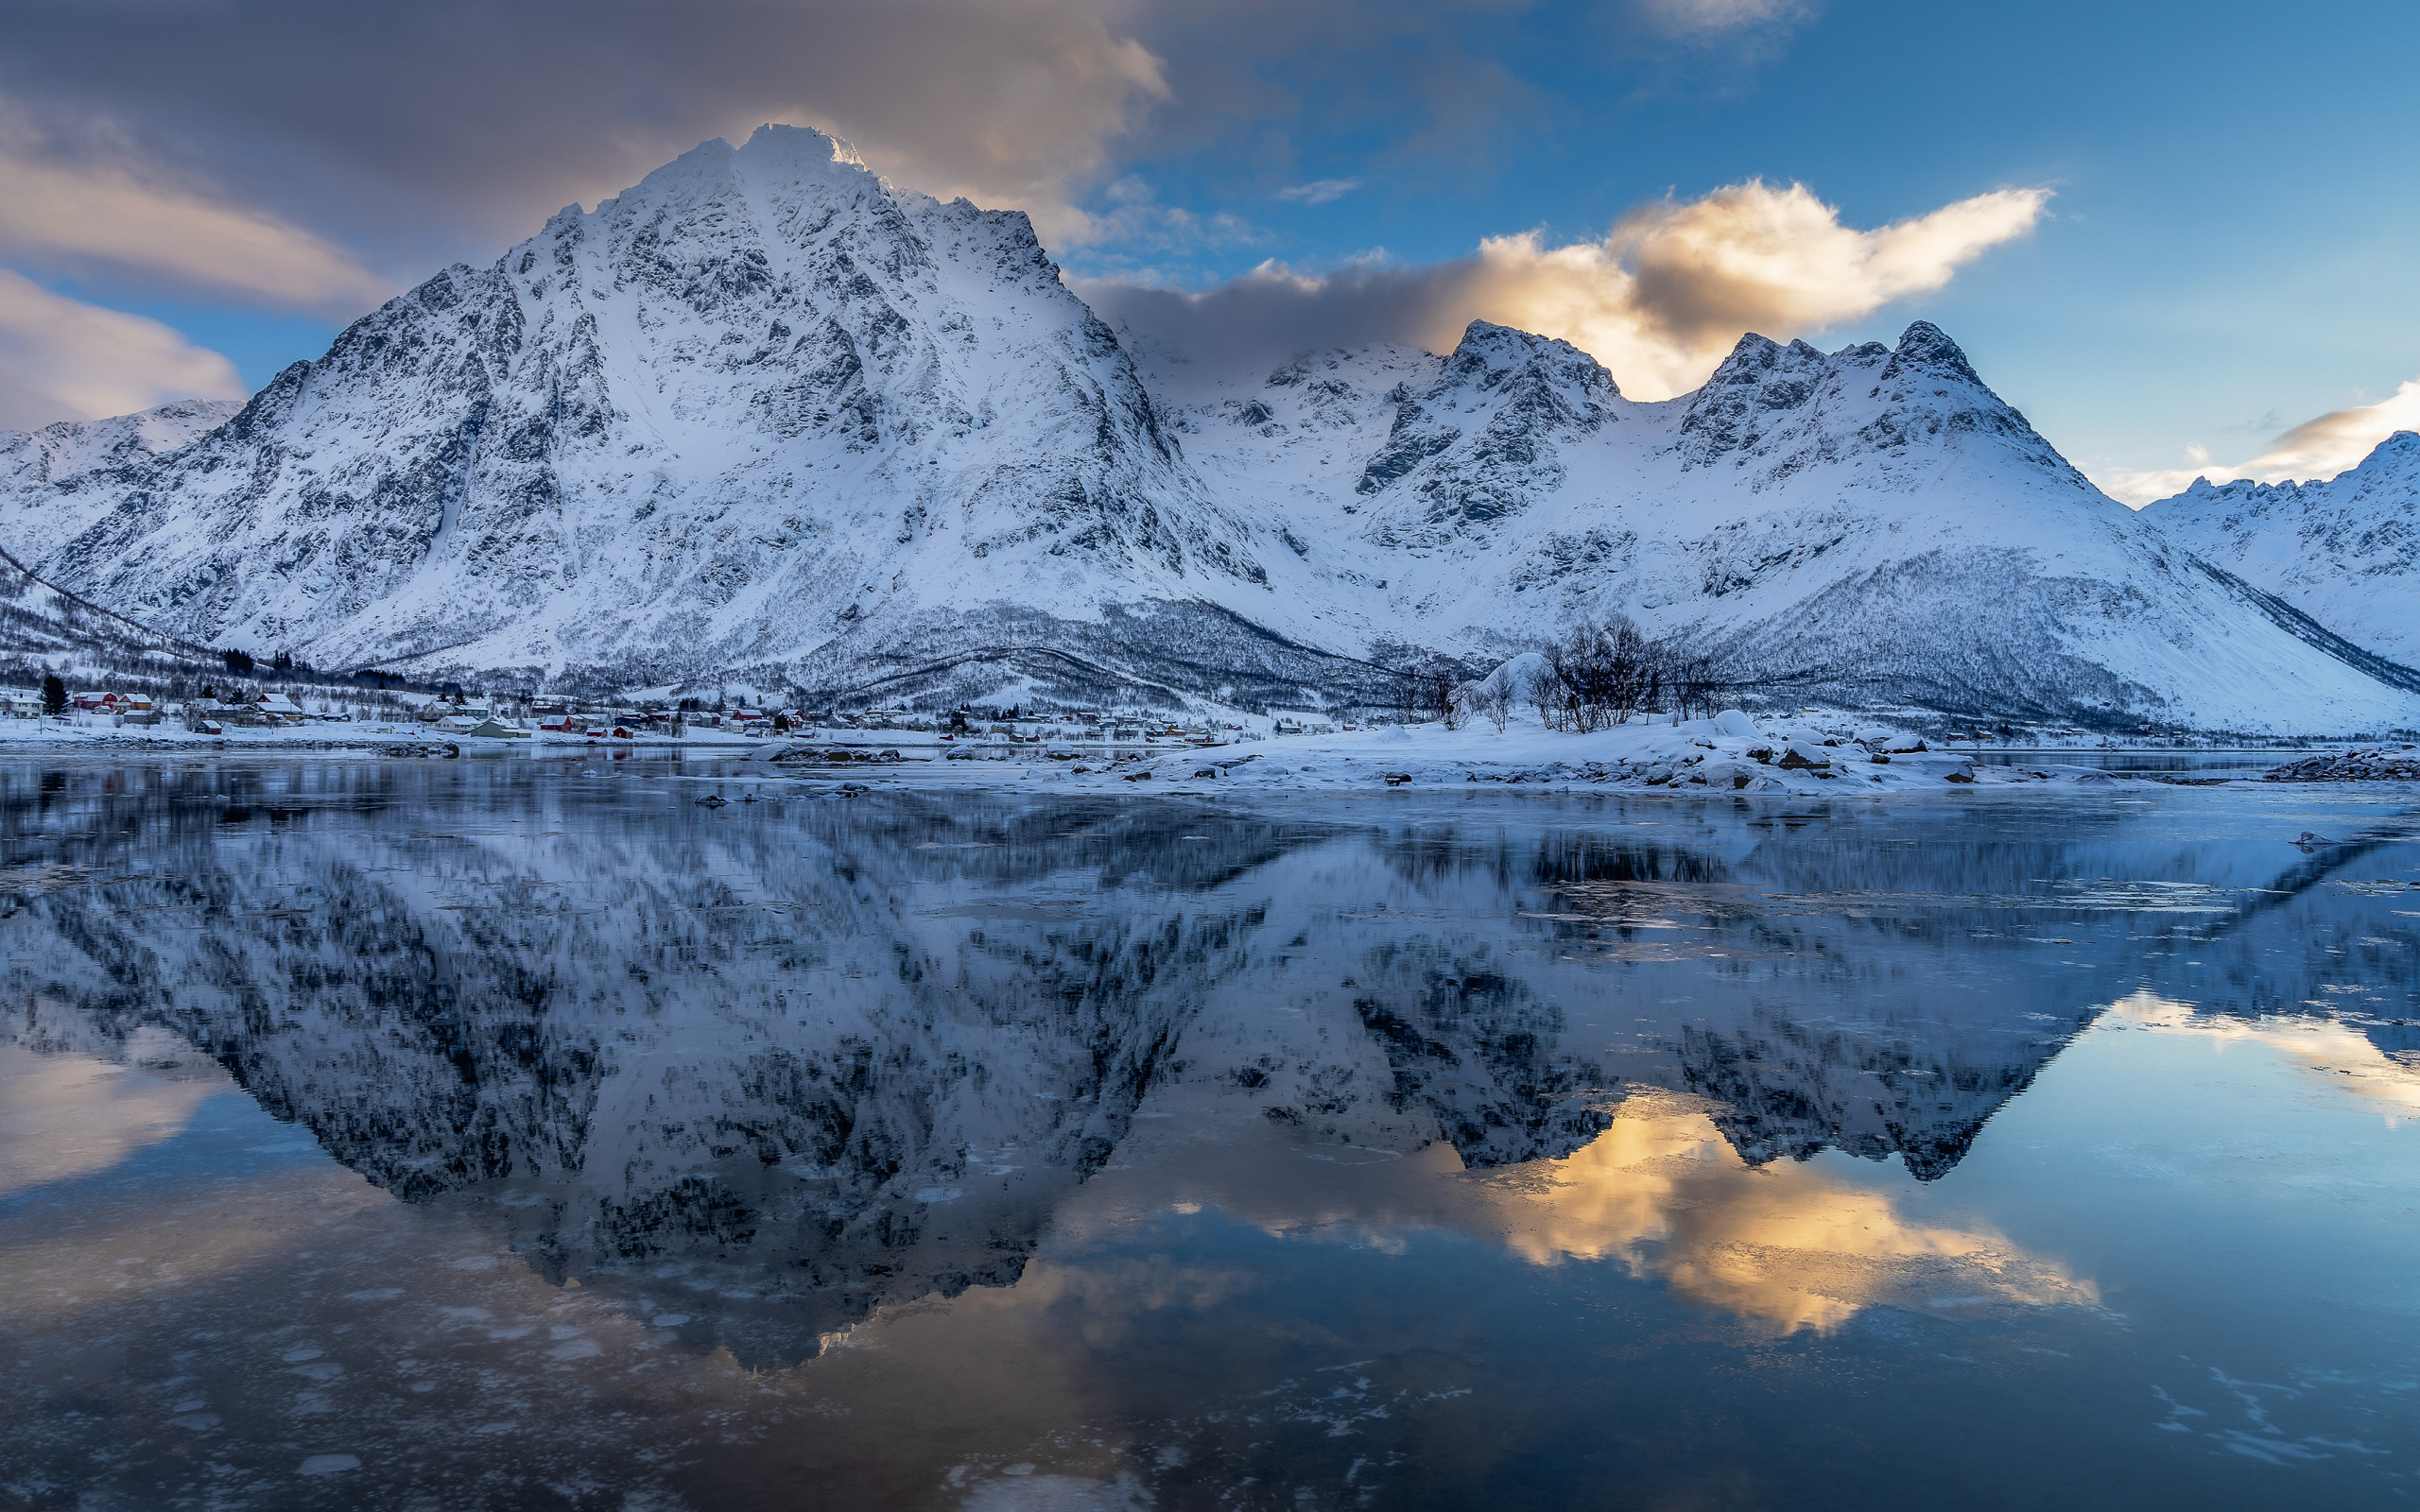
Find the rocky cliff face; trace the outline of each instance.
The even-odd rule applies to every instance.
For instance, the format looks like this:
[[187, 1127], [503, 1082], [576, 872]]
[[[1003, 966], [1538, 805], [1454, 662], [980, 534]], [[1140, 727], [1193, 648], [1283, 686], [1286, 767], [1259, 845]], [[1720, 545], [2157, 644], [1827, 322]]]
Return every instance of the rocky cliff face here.
[[2403, 431], [2381, 442], [2359, 466], [2329, 480], [2265, 485], [2243, 479], [2216, 486], [2200, 479], [2187, 491], [2147, 507], [2143, 514], [2193, 552], [2290, 605], [2371, 652], [2407, 666], [2420, 664], [2420, 433]]

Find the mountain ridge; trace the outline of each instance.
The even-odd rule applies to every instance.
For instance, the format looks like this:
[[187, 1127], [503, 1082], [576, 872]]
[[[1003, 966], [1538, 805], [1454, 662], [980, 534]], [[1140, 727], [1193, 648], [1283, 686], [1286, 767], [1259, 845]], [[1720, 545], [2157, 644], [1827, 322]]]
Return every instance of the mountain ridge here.
[[709, 142], [587, 213], [571, 206], [487, 267], [452, 266], [346, 330], [320, 360], [289, 367], [231, 418], [112, 421], [110, 436], [1, 441], [0, 542], [62, 589], [189, 641], [288, 649], [316, 662], [600, 693], [733, 679], [819, 702], [1025, 700], [1252, 708], [1392, 705], [1405, 663], [1478, 669], [1612, 611], [1708, 650], [1768, 697], [1928, 707], [1945, 713], [2253, 729], [2371, 729], [2420, 723], [2396, 658], [2335, 638], [2290, 595], [2219, 574], [2084, 481], [1932, 324], [1834, 352], [1747, 335], [1698, 392], [1642, 404], [1570, 344], [1479, 320], [1443, 356], [1389, 347], [1301, 354], [1260, 373], [1211, 372], [1114, 333], [1068, 289], [1025, 217], [899, 190], [821, 132], [765, 127], [741, 146]]
[[2335, 630], [2374, 655], [2408, 665], [2420, 662], [2420, 433], [2405, 429], [2382, 440], [2356, 466], [2327, 479], [2263, 485], [2247, 479], [2216, 484], [2201, 478], [2181, 493], [2151, 504], [2142, 511], [2189, 548]]

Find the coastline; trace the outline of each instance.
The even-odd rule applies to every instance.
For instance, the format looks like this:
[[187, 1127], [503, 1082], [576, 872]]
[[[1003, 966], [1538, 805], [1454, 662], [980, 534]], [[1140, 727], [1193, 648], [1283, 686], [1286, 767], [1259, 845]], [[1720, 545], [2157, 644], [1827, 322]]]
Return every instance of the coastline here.
[[713, 768], [677, 774], [712, 783], [768, 782], [829, 791], [879, 786], [1014, 787], [1134, 796], [1461, 789], [1825, 797], [2156, 780], [2059, 758], [2087, 751], [1929, 749], [1901, 730], [1834, 731], [1774, 723], [1770, 730], [1735, 713], [1714, 719], [1628, 725], [1584, 734], [1557, 731], [1517, 720], [1501, 732], [1484, 723], [1452, 731], [1434, 725], [1270, 737], [1207, 747], [1171, 742], [1033, 746], [996, 742], [940, 743], [932, 733], [899, 730], [819, 731], [811, 738], [770, 740], [710, 730], [673, 739], [600, 740], [547, 733], [516, 739], [449, 736], [410, 722], [234, 730], [216, 737], [168, 728], [125, 729], [0, 720], [0, 757], [351, 756], [372, 759], [524, 759], [652, 766], [669, 757]]

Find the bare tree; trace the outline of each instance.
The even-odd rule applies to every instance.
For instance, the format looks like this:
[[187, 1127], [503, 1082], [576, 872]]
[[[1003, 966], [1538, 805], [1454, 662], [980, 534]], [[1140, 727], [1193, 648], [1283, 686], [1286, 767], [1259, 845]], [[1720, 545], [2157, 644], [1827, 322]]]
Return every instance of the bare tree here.
[[1400, 665], [1394, 674], [1394, 696], [1396, 713], [1404, 724], [1443, 722], [1448, 730], [1460, 729], [1467, 713], [1456, 696], [1457, 682], [1451, 664]]
[[1449, 671], [1432, 667], [1408, 673], [1406, 680], [1409, 718], [1415, 722], [1442, 722], [1447, 730], [1458, 730], [1463, 721], [1464, 712], [1455, 695], [1456, 683]]
[[[1575, 627], [1563, 641], [1549, 644], [1545, 651], [1550, 676], [1541, 681], [1551, 690], [1551, 710], [1547, 720], [1553, 728], [1582, 733], [1592, 732], [1601, 725], [1601, 704], [1598, 696], [1605, 655], [1602, 627], [1584, 623]], [[1550, 706], [1542, 698], [1542, 713]]]
[[1459, 696], [1458, 682], [1449, 670], [1438, 669], [1424, 675], [1431, 716], [1442, 722], [1447, 730], [1458, 730], [1466, 722], [1468, 712], [1463, 700]]
[[1505, 681], [1492, 679], [1487, 680], [1471, 684], [1465, 696], [1468, 709], [1472, 715], [1489, 720], [1500, 735], [1508, 729], [1512, 704], [1510, 689]]
[[1718, 656], [1701, 649], [1674, 645], [1663, 651], [1666, 682], [1676, 720], [1696, 717], [1710, 717], [1717, 712], [1730, 682], [1726, 668]]
[[1563, 641], [1547, 646], [1545, 655], [1551, 672], [1537, 696], [1542, 713], [1553, 727], [1586, 733], [1618, 725], [1639, 711], [1651, 711], [1658, 705], [1664, 683], [1663, 659], [1632, 621], [1618, 615], [1606, 623], [1577, 625]]

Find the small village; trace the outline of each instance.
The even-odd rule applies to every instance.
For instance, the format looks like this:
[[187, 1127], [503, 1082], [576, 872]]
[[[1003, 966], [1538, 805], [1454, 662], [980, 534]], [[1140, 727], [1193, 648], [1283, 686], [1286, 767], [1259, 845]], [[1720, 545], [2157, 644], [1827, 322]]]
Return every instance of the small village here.
[[1149, 711], [971, 709], [943, 713], [890, 707], [846, 713], [816, 712], [747, 701], [683, 699], [658, 706], [493, 697], [460, 692], [377, 694], [366, 701], [352, 690], [209, 687], [182, 700], [142, 691], [67, 687], [53, 679], [50, 688], [0, 688], [0, 735], [68, 734], [223, 738], [285, 731], [318, 734], [337, 743], [370, 733], [415, 733], [451, 741], [699, 745], [824, 740], [842, 746], [882, 743], [959, 749], [1107, 744], [1183, 744], [1206, 747], [1272, 735], [1326, 734], [1357, 728], [1297, 713], [1258, 720], [1174, 719]]

